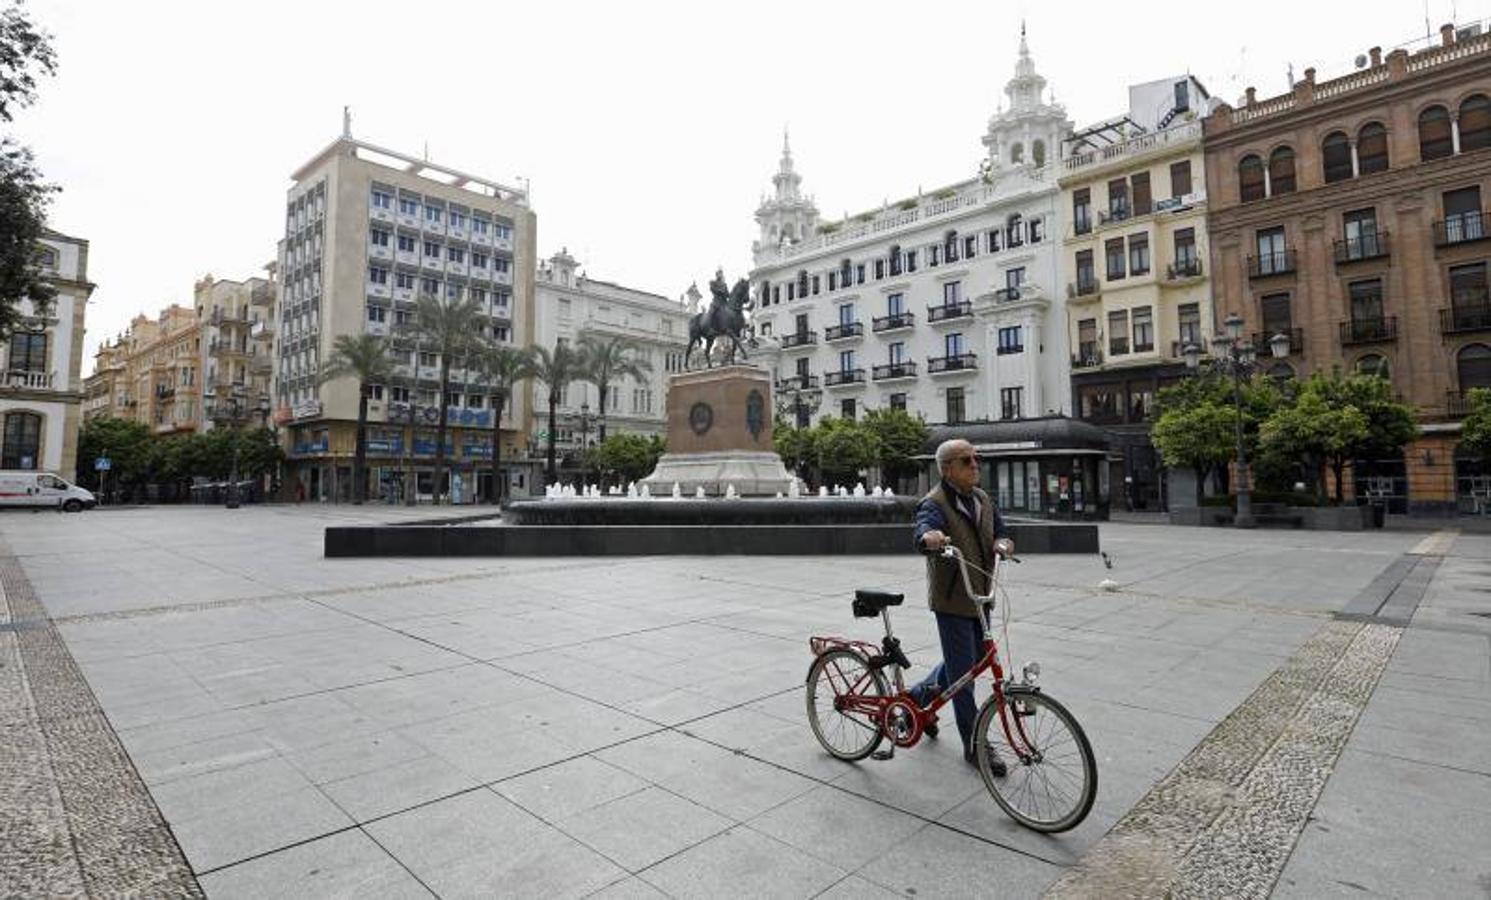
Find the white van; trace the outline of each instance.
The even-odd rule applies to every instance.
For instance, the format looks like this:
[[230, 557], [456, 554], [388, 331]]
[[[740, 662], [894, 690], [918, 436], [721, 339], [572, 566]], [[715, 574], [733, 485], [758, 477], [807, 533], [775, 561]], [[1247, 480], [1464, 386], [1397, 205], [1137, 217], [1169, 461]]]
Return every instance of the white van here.
[[0, 507], [19, 507], [24, 506], [58, 508], [71, 513], [96, 506], [96, 499], [90, 491], [74, 485], [52, 474], [32, 471], [9, 470], [0, 472]]

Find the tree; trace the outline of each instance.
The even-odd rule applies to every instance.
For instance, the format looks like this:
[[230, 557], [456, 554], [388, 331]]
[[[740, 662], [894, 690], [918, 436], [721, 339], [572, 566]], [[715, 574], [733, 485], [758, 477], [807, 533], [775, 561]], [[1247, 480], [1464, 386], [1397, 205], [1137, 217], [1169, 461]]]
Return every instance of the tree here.
[[481, 305], [468, 296], [458, 300], [442, 300], [429, 294], [418, 299], [414, 323], [405, 329], [421, 346], [430, 348], [439, 354], [440, 368], [434, 485], [435, 503], [440, 503], [441, 490], [446, 480], [445, 444], [448, 424], [450, 370], [455, 359], [464, 357], [472, 349], [481, 325], [479, 319], [483, 312]]
[[493, 342], [484, 342], [473, 349], [469, 358], [471, 366], [487, 389], [493, 414], [493, 428], [491, 442], [491, 458], [492, 504], [500, 503], [503, 491], [503, 487], [500, 469], [501, 449], [500, 433], [502, 416], [516, 383], [529, 377], [532, 370], [531, 354], [504, 344]]
[[107, 475], [106, 484], [113, 486], [145, 482], [150, 479], [156, 454], [152, 432], [149, 426], [137, 421], [108, 417], [86, 420], [80, 430], [77, 477], [80, 484], [91, 489], [98, 490], [106, 482], [92, 467], [98, 457], [108, 457], [111, 462], [111, 469]]
[[922, 419], [911, 415], [902, 409], [887, 408], [869, 411], [864, 418], [864, 427], [876, 437], [879, 449], [877, 463], [883, 475], [894, 480], [905, 475], [914, 475], [918, 467], [913, 458], [923, 452], [930, 431]]
[[818, 465], [825, 484], [848, 484], [857, 481], [860, 471], [875, 464], [881, 453], [879, 440], [875, 433], [854, 420], [825, 417], [816, 427], [815, 443], [818, 456]]
[[338, 335], [332, 344], [332, 353], [324, 363], [318, 377], [320, 383], [351, 376], [358, 381], [359, 398], [353, 473], [353, 501], [357, 504], [364, 502], [366, 491], [366, 462], [367, 408], [373, 385], [389, 383], [394, 373], [394, 364], [389, 352], [390, 346], [386, 338], [370, 334]]
[[619, 482], [634, 482], [643, 478], [655, 470], [659, 458], [665, 450], [665, 444], [661, 437], [655, 435], [647, 436], [635, 434], [615, 434], [602, 441], [592, 452], [590, 462], [601, 470], [614, 473]]
[[785, 419], [778, 417], [773, 430], [773, 439], [774, 449], [783, 460], [787, 468], [810, 484], [816, 482], [817, 478], [815, 465], [817, 460], [816, 437], [813, 427], [797, 427], [788, 423]]
[[1491, 464], [1491, 389], [1483, 388], [1475, 388], [1470, 391], [1468, 398], [1471, 410], [1462, 425], [1461, 446]]
[[[45, 315], [56, 292], [41, 278], [37, 263], [38, 243], [45, 230], [47, 204], [57, 188], [45, 184], [29, 150], [7, 138], [0, 138], [0, 340], [6, 337], [23, 319], [20, 310], [22, 300], [30, 303], [33, 315]], [[28, 21], [18, 3], [0, 11], [0, 121], [12, 122], [14, 111], [35, 102], [37, 76], [55, 74], [56, 60], [49, 36]]]
[[607, 337], [590, 333], [580, 335], [577, 349], [582, 361], [582, 379], [593, 383], [599, 391], [599, 409], [598, 442], [603, 443], [606, 439], [606, 415], [608, 410], [609, 388], [613, 382], [628, 377], [641, 382], [652, 370], [652, 364], [642, 357], [635, 344], [620, 337]]
[[1330, 466], [1336, 477], [1335, 502], [1338, 506], [1342, 501], [1342, 477], [1345, 464], [1355, 456], [1354, 450], [1366, 441], [1370, 433], [1367, 417], [1356, 407], [1349, 405], [1334, 405], [1319, 391], [1305, 388], [1293, 405], [1279, 409], [1262, 426], [1263, 441], [1271, 452], [1309, 457]]
[[1151, 439], [1167, 466], [1174, 468], [1189, 468], [1195, 473], [1197, 505], [1201, 503], [1206, 475], [1216, 465], [1224, 464], [1235, 456], [1237, 411], [1231, 402], [1220, 403], [1215, 400], [1197, 396], [1187, 405], [1173, 405], [1157, 419], [1152, 428]]
[[531, 376], [547, 388], [548, 422], [546, 458], [546, 478], [550, 484], [557, 482], [557, 473], [555, 449], [557, 408], [560, 396], [570, 383], [580, 378], [580, 360], [574, 349], [564, 339], [559, 339], [553, 351], [537, 346], [531, 348]]

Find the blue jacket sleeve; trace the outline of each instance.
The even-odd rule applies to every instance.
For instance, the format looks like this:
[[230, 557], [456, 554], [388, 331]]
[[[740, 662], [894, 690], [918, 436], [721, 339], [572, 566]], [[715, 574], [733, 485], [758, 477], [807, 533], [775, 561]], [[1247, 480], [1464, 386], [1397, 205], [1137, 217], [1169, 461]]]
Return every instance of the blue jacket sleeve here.
[[1001, 513], [997, 504], [993, 504], [992, 510], [993, 516], [993, 524], [994, 536], [996, 541], [1008, 536], [1008, 531], [1006, 523]]
[[929, 498], [925, 498], [916, 506], [913, 548], [919, 552], [923, 550], [921, 542], [924, 534], [932, 530], [946, 531], [946, 522], [941, 509], [936, 503]]

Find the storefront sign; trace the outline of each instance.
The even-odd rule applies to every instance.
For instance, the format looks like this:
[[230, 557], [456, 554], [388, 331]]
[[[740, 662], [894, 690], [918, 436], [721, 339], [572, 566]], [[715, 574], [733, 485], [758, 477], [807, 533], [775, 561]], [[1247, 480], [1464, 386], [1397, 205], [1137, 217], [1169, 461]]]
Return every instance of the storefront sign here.
[[294, 419], [302, 419], [315, 417], [321, 415], [322, 411], [322, 403], [318, 400], [307, 400], [294, 405], [292, 415]]
[[1015, 441], [1011, 442], [1003, 442], [980, 445], [978, 449], [984, 451], [996, 451], [1030, 449], [1039, 449], [1041, 445], [1039, 441]]
[[292, 449], [292, 455], [305, 455], [317, 453], [326, 453], [329, 449], [329, 440], [326, 436], [317, 440], [309, 441], [295, 444]]
[[366, 451], [371, 454], [396, 455], [403, 452], [403, 447], [402, 440], [377, 440], [369, 439], [366, 443]]

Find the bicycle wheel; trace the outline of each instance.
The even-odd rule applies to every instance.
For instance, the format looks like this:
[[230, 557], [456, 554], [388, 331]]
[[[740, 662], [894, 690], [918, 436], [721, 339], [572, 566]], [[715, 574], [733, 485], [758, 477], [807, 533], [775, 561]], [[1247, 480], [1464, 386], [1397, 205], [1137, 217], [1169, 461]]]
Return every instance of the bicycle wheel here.
[[813, 733], [825, 750], [837, 758], [848, 761], [860, 760], [870, 755], [881, 743], [883, 736], [877, 717], [871, 713], [869, 703], [860, 709], [842, 709], [838, 698], [862, 697], [867, 699], [888, 696], [889, 692], [884, 675], [877, 669], [872, 668], [862, 654], [839, 646], [817, 656], [808, 671], [806, 686], [806, 711]]
[[[1012, 818], [1030, 829], [1047, 833], [1063, 832], [1076, 826], [1087, 816], [1094, 802], [1097, 788], [1097, 766], [1089, 741], [1079, 724], [1066, 708], [1043, 692], [1015, 688], [1005, 693], [1010, 734], [1016, 746], [1009, 744], [994, 697], [984, 703], [977, 718], [974, 738], [980, 773], [995, 802]], [[993, 747], [1007, 763], [1008, 775], [996, 779], [989, 770], [988, 747]]]

